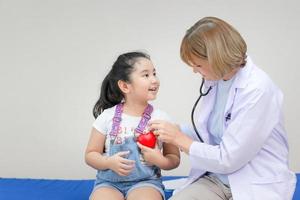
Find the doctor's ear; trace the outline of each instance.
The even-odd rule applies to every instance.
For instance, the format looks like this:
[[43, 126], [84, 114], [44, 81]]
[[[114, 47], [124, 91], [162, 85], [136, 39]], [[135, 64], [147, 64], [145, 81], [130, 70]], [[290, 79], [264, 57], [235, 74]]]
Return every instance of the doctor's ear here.
[[122, 92], [122, 93], [126, 94], [129, 93], [130, 90], [129, 83], [128, 83], [124, 81], [120, 80], [117, 82], [118, 86]]

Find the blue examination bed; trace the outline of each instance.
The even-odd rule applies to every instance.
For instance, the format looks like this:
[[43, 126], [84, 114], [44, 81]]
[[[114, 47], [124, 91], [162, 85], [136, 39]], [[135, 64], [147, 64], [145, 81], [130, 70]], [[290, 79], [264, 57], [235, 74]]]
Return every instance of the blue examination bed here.
[[[89, 195], [92, 191], [93, 185], [94, 180], [66, 180], [44, 179], [31, 179], [9, 178], [0, 178], [0, 200], [88, 200]], [[300, 200], [300, 174], [297, 174], [297, 185], [293, 200]], [[167, 176], [162, 178], [165, 180], [171, 180], [180, 178], [182, 177]], [[171, 197], [172, 190], [165, 189], [165, 193], [167, 198]]]

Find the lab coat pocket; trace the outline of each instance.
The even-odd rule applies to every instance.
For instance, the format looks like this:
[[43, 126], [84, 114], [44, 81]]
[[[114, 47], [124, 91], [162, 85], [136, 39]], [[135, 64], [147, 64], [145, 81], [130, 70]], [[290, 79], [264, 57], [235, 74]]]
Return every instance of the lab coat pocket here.
[[291, 184], [289, 180], [288, 182], [288, 177], [282, 176], [275, 176], [273, 177], [266, 177], [258, 179], [257, 178], [254, 182], [253, 180], [251, 186], [253, 196], [255, 200], [263, 200], [261, 199], [268, 200], [291, 200], [292, 198], [292, 190], [291, 192], [292, 182]]

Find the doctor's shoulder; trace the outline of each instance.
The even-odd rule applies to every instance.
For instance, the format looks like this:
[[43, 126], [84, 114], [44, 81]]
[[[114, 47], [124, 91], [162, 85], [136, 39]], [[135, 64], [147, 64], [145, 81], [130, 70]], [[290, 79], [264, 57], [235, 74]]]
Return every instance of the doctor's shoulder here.
[[238, 93], [238, 99], [246, 103], [253, 104], [261, 100], [267, 102], [276, 102], [277, 107], [281, 107], [283, 100], [283, 94], [282, 92], [276, 85], [266, 72], [264, 72], [261, 68], [257, 67], [254, 67], [248, 77], [247, 83], [245, 88], [242, 88]]
[[258, 67], [254, 67], [249, 77], [249, 78], [247, 86], [249, 90], [257, 90], [263, 93], [281, 93], [281, 91], [273, 81], [267, 73], [260, 68]]

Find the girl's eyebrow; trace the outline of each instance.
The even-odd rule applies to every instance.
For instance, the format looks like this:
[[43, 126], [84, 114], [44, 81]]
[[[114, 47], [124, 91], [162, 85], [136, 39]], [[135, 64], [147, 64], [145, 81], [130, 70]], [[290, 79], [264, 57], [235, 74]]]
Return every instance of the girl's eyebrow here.
[[140, 73], [140, 74], [147, 73], [150, 71], [148, 70], [142, 70]]
[[[149, 71], [150, 70], [146, 69], [140, 72], [141, 74], [144, 73], [148, 73]], [[153, 68], [153, 72], [156, 72], [156, 70], [157, 69]]]

